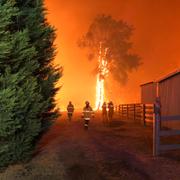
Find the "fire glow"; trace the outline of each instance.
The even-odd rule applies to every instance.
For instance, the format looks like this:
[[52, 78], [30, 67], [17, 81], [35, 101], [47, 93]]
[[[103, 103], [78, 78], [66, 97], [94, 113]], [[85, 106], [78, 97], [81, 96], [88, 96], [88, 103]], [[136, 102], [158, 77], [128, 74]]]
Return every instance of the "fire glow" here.
[[96, 85], [96, 102], [95, 109], [97, 110], [101, 109], [103, 103], [105, 99], [105, 91], [104, 86], [105, 78], [108, 74], [109, 70], [108, 69], [108, 63], [106, 57], [108, 48], [104, 48], [103, 50], [102, 45], [102, 43], [100, 43], [99, 53], [98, 64], [98, 71]]

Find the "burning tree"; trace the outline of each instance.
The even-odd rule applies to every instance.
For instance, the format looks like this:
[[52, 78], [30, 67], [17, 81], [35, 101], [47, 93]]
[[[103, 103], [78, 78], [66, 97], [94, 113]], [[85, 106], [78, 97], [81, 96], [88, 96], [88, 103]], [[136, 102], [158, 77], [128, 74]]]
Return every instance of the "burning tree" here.
[[114, 79], [121, 83], [121, 84], [125, 84], [127, 80], [128, 76], [128, 72], [132, 71], [132, 70], [137, 68], [140, 64], [140, 59], [137, 55], [130, 52], [130, 50], [133, 44], [129, 41], [133, 31], [133, 27], [125, 22], [121, 20], [115, 20], [110, 16], [102, 15], [98, 15], [89, 27], [88, 31], [78, 42], [78, 46], [82, 48], [88, 48], [88, 56], [89, 60], [96, 59], [98, 63], [96, 69], [97, 74], [96, 97], [96, 109], [99, 109], [101, 107], [104, 100], [104, 82], [109, 73], [111, 73]]

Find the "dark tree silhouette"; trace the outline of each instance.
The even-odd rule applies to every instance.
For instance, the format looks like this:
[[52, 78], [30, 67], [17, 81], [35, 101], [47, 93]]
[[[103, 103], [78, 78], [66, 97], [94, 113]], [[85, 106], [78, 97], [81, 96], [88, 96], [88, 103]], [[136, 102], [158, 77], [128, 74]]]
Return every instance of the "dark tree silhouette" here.
[[[86, 48], [90, 51], [88, 57], [90, 60], [95, 59], [97, 60], [99, 55], [100, 48], [101, 46], [102, 55], [106, 60], [108, 64], [109, 73], [111, 73], [114, 79], [123, 84], [125, 84], [127, 80], [128, 76], [128, 72], [132, 71], [132, 70], [137, 68], [141, 64], [139, 56], [130, 52], [131, 46], [132, 48], [132, 43], [130, 42], [130, 38], [132, 34], [133, 30], [133, 27], [129, 25], [125, 22], [121, 20], [118, 21], [114, 19], [110, 16], [104, 15], [98, 15], [89, 27], [88, 31], [78, 42], [78, 46], [82, 48]], [[100, 71], [99, 67], [97, 65], [96, 71]]]

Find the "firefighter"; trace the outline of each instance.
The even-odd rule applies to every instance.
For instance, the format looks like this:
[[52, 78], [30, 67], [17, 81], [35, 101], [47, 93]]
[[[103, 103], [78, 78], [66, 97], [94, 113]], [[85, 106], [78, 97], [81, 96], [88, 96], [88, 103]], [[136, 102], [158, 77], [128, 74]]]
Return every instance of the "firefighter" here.
[[105, 101], [102, 106], [102, 118], [104, 125], [107, 121], [107, 106]]
[[160, 97], [156, 97], [154, 107], [155, 115], [158, 120], [159, 118], [160, 123], [159, 121], [160, 130], [161, 128], [161, 104]]
[[87, 129], [88, 129], [88, 126], [90, 121], [93, 116], [94, 118], [94, 113], [92, 107], [91, 107], [89, 102], [87, 100], [85, 103], [85, 107], [83, 109], [83, 115], [82, 116], [84, 120], [84, 128]]
[[113, 117], [114, 111], [114, 106], [112, 101], [111, 100], [108, 104], [108, 117], [109, 121], [111, 121]]
[[118, 106], [116, 104], [115, 108], [115, 112], [118, 112]]
[[156, 97], [155, 102], [155, 114], [157, 114], [161, 115], [161, 105], [160, 98], [158, 97]]
[[74, 106], [70, 100], [69, 103], [67, 107], [67, 110], [68, 120], [71, 121], [73, 114], [74, 110]]

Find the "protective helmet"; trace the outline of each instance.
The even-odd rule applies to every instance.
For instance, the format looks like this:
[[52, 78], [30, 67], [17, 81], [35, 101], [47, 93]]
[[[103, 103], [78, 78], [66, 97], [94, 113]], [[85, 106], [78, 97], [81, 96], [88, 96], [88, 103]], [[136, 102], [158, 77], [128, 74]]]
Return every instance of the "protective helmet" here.
[[86, 101], [85, 104], [88, 105], [89, 105], [89, 101]]

